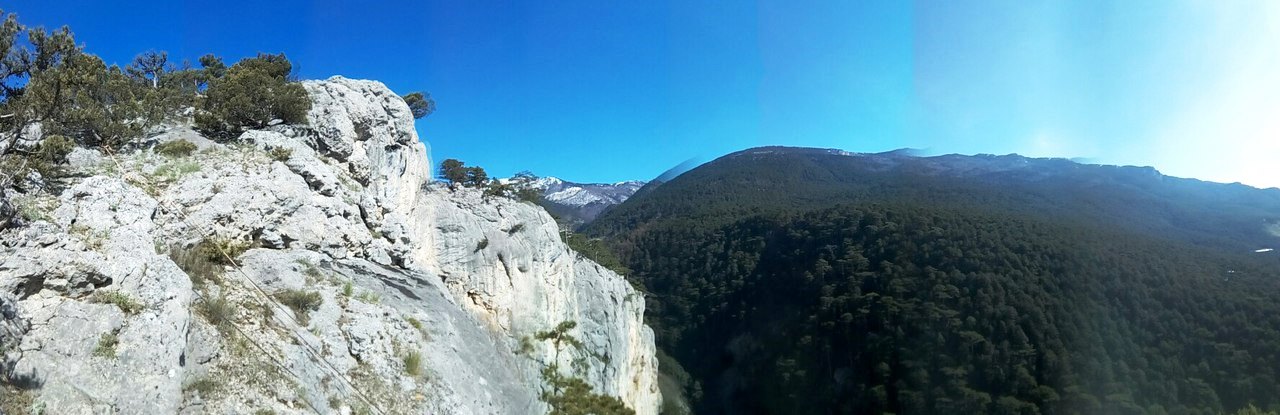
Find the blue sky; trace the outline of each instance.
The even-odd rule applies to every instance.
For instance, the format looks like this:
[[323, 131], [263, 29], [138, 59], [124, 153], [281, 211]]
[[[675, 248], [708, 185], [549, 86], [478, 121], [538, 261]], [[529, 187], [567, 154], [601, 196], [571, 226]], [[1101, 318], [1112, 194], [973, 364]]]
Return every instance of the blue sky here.
[[1280, 3], [1264, 1], [1156, 1], [804, 2], [638, 2], [348, 1], [213, 2], [135, 1], [125, 8], [110, 2], [22, 0], [2, 5], [28, 25], [70, 26], [90, 51], [122, 64], [146, 49], [168, 50], [172, 56], [192, 57], [211, 51], [232, 60], [259, 52], [287, 52], [307, 79], [334, 75], [381, 80], [398, 92], [427, 90], [437, 99], [439, 111], [417, 126], [434, 159], [458, 158], [504, 176], [523, 169], [576, 181], [646, 180], [687, 159], [707, 159], [759, 144], [834, 147], [855, 151], [883, 151], [906, 146], [934, 153], [1017, 153], [1035, 156], [1084, 157], [1099, 163], [1153, 165], [1168, 174], [1260, 186], [1280, 185]]

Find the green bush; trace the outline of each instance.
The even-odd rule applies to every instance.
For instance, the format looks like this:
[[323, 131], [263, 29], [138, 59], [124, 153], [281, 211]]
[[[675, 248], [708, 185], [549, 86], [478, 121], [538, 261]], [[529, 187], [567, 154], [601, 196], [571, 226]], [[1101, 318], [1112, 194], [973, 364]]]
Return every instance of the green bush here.
[[309, 312], [317, 310], [323, 304], [323, 299], [320, 293], [312, 291], [296, 290], [291, 289], [280, 292], [276, 296], [279, 301], [294, 311], [300, 324], [305, 325], [309, 324]]
[[154, 151], [159, 154], [171, 157], [186, 157], [191, 155], [197, 148], [196, 144], [184, 139], [159, 143], [154, 147]]
[[256, 57], [244, 59], [227, 69], [224, 76], [210, 80], [203, 100], [198, 103], [195, 119], [197, 127], [208, 135], [222, 139], [229, 139], [246, 129], [261, 128], [276, 118], [288, 123], [303, 123], [307, 112], [311, 106], [311, 101], [304, 88], [297, 82], [291, 80], [292, 65], [283, 54], [260, 54]]

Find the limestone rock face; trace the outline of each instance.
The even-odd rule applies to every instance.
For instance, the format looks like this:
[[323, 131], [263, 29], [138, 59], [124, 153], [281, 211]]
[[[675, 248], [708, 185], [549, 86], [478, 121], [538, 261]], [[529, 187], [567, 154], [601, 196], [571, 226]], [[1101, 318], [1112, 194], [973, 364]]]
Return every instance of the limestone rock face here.
[[[314, 103], [305, 126], [278, 125], [244, 134], [235, 146], [208, 142], [192, 157], [173, 159], [147, 152], [113, 156], [77, 149], [79, 176], [56, 195], [37, 192], [16, 195], [35, 218], [0, 231], [0, 341], [5, 359], [0, 374], [26, 385], [5, 396], [20, 396], [47, 413], [289, 413], [349, 413], [512, 414], [545, 413], [543, 368], [555, 363], [565, 375], [581, 377], [599, 393], [615, 396], [641, 414], [656, 414], [660, 403], [652, 333], [643, 323], [644, 300], [624, 279], [566, 248], [550, 215], [534, 205], [501, 198], [486, 200], [473, 188], [454, 191], [430, 183], [430, 164], [405, 102], [380, 83], [337, 78], [303, 83]], [[577, 324], [569, 333], [583, 345], [556, 349], [552, 342], [536, 340], [537, 335], [569, 320]], [[0, 219], [10, 204], [0, 198]]]
[[435, 209], [419, 218], [435, 225], [429, 250], [436, 256], [426, 267], [437, 272], [451, 293], [489, 325], [501, 331], [523, 333], [546, 330], [566, 321], [577, 323], [575, 337], [586, 345], [581, 349], [563, 350], [556, 361], [556, 351], [550, 348], [539, 349], [534, 356], [540, 362], [567, 367], [577, 360], [591, 362], [585, 378], [600, 386], [607, 394], [622, 397], [625, 402], [637, 402], [636, 408], [652, 408], [654, 412], [661, 402], [657, 395], [655, 350], [651, 330], [642, 323], [644, 300], [623, 278], [599, 265], [583, 259], [560, 241], [559, 228], [547, 212], [530, 204], [507, 199], [484, 200], [478, 191], [466, 188], [451, 193], [441, 185], [425, 196], [426, 205]]

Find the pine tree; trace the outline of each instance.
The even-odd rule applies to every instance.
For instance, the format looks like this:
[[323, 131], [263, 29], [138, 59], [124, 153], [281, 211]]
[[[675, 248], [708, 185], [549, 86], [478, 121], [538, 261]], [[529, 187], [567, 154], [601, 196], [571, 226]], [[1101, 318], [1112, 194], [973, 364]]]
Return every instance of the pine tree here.
[[401, 97], [410, 108], [415, 119], [420, 119], [428, 116], [435, 111], [436, 107], [435, 101], [431, 97], [429, 93], [417, 92], [412, 92]]
[[17, 42], [18, 36], [25, 28], [18, 22], [15, 14], [6, 14], [0, 8], [0, 17], [4, 18], [3, 23], [0, 23], [0, 102], [6, 102], [12, 97], [16, 96], [21, 90], [21, 86], [10, 81], [25, 74], [27, 70], [20, 53], [21, 49]]
[[[228, 139], [246, 129], [266, 127], [271, 120], [279, 119], [286, 123], [303, 123], [311, 105], [311, 101], [304, 88], [292, 79], [292, 65], [284, 54], [260, 54], [256, 57], [242, 60], [227, 70], [224, 76], [209, 79], [204, 99], [200, 101], [196, 118], [197, 127], [206, 133], [222, 139]], [[206, 69], [212, 71], [216, 70], [218, 59], [209, 59]], [[207, 59], [201, 58], [203, 64]]]
[[439, 176], [449, 182], [450, 188], [453, 189], [456, 185], [464, 183], [467, 178], [467, 170], [464, 166], [464, 163], [456, 159], [447, 159], [440, 163]]
[[149, 80], [152, 88], [159, 88], [159, 81], [166, 71], [166, 66], [168, 62], [168, 57], [167, 52], [147, 51], [137, 56], [132, 63], [125, 69], [129, 74], [139, 79]]

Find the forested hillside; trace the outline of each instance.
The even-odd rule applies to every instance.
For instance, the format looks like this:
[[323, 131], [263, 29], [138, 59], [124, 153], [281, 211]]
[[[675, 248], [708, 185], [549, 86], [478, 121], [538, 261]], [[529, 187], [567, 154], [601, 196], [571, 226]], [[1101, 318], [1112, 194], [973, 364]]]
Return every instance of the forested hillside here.
[[602, 216], [587, 231], [608, 239], [649, 294], [649, 312], [660, 346], [687, 370], [686, 392], [700, 413], [1220, 413], [1254, 405], [1275, 410], [1280, 403], [1280, 258], [1250, 249], [1278, 239], [1269, 232], [1278, 192], [1170, 178], [1148, 169], [1077, 165], [1065, 160], [1041, 160], [1007, 156], [917, 158], [901, 154], [851, 155], [819, 149], [753, 149], [724, 157], [637, 196]]

